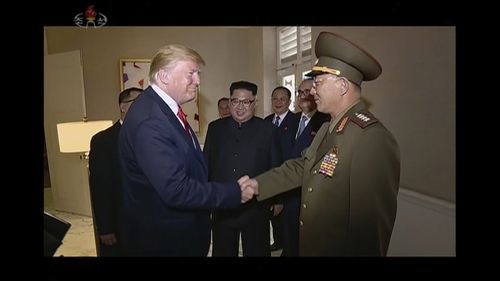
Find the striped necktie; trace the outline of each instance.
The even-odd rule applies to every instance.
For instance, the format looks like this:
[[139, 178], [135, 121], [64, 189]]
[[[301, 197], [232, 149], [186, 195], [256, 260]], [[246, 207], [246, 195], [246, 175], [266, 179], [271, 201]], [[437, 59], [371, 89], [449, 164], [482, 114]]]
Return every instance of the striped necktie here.
[[279, 127], [279, 124], [280, 116], [276, 116], [273, 123], [275, 126]]

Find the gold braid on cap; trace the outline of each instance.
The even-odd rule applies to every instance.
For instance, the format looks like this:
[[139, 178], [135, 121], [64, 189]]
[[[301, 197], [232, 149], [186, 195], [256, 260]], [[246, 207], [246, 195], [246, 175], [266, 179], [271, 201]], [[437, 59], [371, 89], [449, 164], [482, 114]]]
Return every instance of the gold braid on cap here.
[[313, 66], [312, 71], [319, 71], [328, 73], [339, 76], [341, 72], [338, 70], [326, 67], [327, 66]]

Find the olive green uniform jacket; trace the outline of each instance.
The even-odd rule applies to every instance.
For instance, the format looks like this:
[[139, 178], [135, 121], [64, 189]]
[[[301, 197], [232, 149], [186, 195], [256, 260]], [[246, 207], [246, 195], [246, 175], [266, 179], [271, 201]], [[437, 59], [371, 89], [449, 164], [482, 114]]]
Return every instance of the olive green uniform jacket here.
[[[392, 134], [368, 111], [363, 103], [359, 102], [346, 112], [338, 121], [331, 133], [329, 133], [329, 123], [324, 123], [318, 132], [309, 148], [302, 153], [302, 157], [286, 161], [282, 165], [256, 177], [259, 184], [259, 201], [302, 185], [300, 220], [300, 229], [299, 256], [385, 256], [387, 251], [396, 215], [400, 170], [399, 148]], [[320, 172], [320, 167], [326, 155], [333, 156], [335, 165], [331, 176]]]

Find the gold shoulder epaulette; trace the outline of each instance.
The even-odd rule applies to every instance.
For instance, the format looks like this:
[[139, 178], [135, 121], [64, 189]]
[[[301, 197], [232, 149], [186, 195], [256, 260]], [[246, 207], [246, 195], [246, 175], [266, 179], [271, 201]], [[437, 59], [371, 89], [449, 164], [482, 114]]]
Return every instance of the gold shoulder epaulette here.
[[363, 111], [359, 112], [356, 112], [352, 118], [349, 119], [351, 120], [363, 129], [370, 125], [378, 122], [378, 119], [369, 112], [367, 111]]

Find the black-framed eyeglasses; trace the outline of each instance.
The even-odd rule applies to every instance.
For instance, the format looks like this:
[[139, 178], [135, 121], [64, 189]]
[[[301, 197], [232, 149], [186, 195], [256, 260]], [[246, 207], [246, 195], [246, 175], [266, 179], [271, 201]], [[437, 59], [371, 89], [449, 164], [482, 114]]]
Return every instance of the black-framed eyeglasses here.
[[233, 107], [237, 107], [238, 105], [243, 104], [244, 107], [247, 108], [256, 100], [254, 99], [246, 99], [240, 100], [236, 98], [232, 98], [231, 100], [230, 98], [230, 103]]
[[306, 90], [301, 91], [303, 90], [298, 90], [297, 93], [298, 96], [301, 97], [305, 97], [309, 95], [310, 95], [311, 90], [309, 89], [304, 89]]
[[130, 100], [123, 101], [120, 103], [127, 103], [135, 101], [137, 98], [138, 97], [135, 98]]

